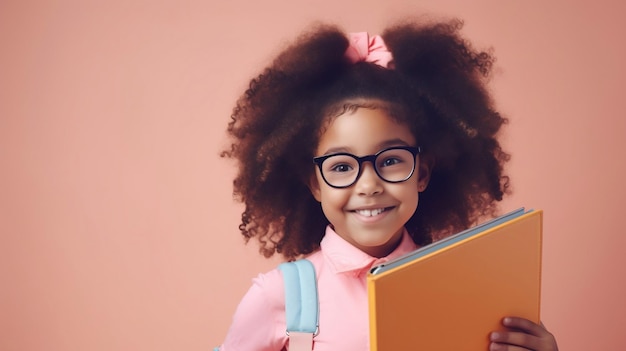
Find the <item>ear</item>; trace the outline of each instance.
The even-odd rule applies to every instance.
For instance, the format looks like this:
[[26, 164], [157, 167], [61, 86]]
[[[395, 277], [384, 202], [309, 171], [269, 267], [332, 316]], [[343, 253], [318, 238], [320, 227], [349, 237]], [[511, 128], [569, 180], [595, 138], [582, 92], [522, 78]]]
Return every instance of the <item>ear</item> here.
[[434, 166], [434, 158], [427, 154], [425, 155], [419, 155], [419, 162], [417, 167], [418, 177], [418, 191], [423, 192], [427, 188], [430, 178], [432, 170]]
[[321, 202], [321, 193], [320, 186], [317, 175], [317, 171], [311, 175], [307, 185], [313, 196], [318, 202]]

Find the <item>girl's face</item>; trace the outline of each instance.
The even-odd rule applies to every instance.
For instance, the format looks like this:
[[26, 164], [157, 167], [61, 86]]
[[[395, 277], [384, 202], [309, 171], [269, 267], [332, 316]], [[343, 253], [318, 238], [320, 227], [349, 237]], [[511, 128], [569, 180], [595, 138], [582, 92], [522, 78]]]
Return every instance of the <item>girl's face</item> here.
[[[414, 213], [418, 205], [419, 191], [425, 190], [430, 172], [428, 165], [424, 163], [420, 164], [418, 155], [414, 173], [405, 182], [393, 183], [386, 182], [377, 175], [372, 162], [363, 162], [361, 166], [361, 174], [354, 184], [345, 188], [335, 188], [328, 185], [322, 177], [320, 169], [316, 166], [316, 175], [312, 178], [310, 186], [313, 196], [320, 202], [324, 213], [337, 234], [356, 247], [374, 257], [384, 257], [394, 250], [400, 242], [405, 224]], [[383, 109], [371, 109], [362, 107], [353, 112], [347, 112], [333, 119], [320, 137], [315, 155], [320, 156], [342, 152], [361, 157], [374, 154], [386, 148], [398, 146], [418, 146], [414, 137], [407, 126], [396, 121]], [[344, 172], [351, 167], [339, 164], [334, 170]], [[397, 162], [395, 158], [387, 160], [376, 160], [390, 165]]]

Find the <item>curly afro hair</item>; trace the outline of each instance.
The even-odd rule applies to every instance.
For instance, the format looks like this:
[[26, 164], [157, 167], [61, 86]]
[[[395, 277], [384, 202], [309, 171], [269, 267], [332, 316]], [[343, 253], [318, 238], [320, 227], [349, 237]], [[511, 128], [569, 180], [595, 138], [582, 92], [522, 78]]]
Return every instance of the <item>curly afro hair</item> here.
[[418, 209], [405, 227], [417, 245], [424, 245], [472, 225], [481, 217], [494, 215], [497, 211], [497, 202], [508, 192], [509, 180], [503, 173], [503, 166], [510, 156], [502, 150], [497, 138], [498, 131], [506, 121], [496, 110], [485, 86], [495, 58], [488, 52], [475, 50], [459, 34], [463, 22], [454, 20], [446, 22], [421, 24], [405, 23], [388, 28], [382, 36], [393, 56], [392, 70], [370, 63], [349, 63], [344, 56], [349, 43], [346, 34], [333, 25], [319, 25], [306, 32], [275, 58], [272, 64], [250, 82], [249, 87], [237, 102], [227, 129], [233, 143], [221, 156], [237, 159], [239, 171], [234, 181], [234, 196], [245, 205], [239, 228], [246, 240], [256, 237], [261, 244], [260, 251], [266, 258], [278, 253], [290, 260], [317, 250], [328, 224], [320, 205], [313, 197], [307, 185], [315, 170], [312, 158], [325, 122], [349, 108], [363, 107], [358, 101], [379, 101], [377, 108], [388, 108], [392, 115], [411, 129], [423, 150], [422, 155], [434, 161], [428, 188], [421, 195]]

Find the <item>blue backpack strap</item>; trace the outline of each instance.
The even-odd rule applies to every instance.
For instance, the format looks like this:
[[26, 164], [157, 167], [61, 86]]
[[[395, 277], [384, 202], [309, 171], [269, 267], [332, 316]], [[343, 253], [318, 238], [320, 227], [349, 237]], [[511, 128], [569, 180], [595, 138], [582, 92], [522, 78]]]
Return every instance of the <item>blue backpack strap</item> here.
[[305, 333], [316, 335], [318, 331], [318, 315], [319, 309], [315, 271], [313, 264], [309, 260], [304, 259], [280, 264], [278, 268], [282, 271], [285, 287], [285, 307], [286, 313], [287, 335], [292, 332]]

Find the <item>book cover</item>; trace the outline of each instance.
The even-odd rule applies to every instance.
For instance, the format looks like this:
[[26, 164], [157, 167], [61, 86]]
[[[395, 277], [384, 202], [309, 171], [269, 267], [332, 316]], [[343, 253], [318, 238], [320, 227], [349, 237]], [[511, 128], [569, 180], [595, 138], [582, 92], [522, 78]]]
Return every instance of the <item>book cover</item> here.
[[542, 211], [520, 209], [506, 215], [424, 247], [406, 256], [372, 269], [367, 278], [370, 316], [370, 348], [375, 351], [410, 350], [444, 350], [467, 351], [488, 350], [489, 332], [502, 329], [501, 319], [506, 316], [520, 316], [539, 323], [541, 278]]

